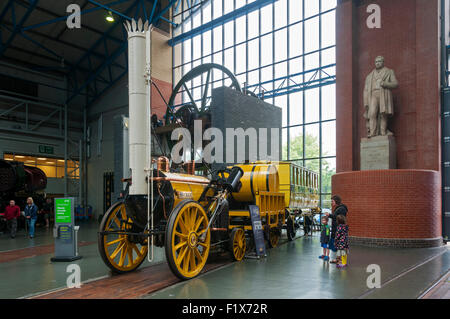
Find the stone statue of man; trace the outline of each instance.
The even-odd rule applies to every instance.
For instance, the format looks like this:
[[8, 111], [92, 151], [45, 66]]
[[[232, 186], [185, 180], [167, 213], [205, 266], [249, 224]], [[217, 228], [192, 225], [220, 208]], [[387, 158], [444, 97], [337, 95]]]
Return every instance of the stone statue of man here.
[[393, 70], [389, 69], [384, 66], [384, 57], [380, 56], [375, 59], [375, 68], [366, 78], [364, 93], [364, 102], [365, 112], [364, 116], [366, 120], [366, 124], [368, 133], [368, 137], [392, 135], [394, 134], [388, 130], [388, 119], [394, 115], [393, 97], [391, 90], [398, 87], [398, 83]]

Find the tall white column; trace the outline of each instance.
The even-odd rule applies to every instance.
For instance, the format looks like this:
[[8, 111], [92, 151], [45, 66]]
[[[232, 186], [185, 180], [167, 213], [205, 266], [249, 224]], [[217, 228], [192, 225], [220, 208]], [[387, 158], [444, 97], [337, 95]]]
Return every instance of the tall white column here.
[[148, 23], [143, 24], [141, 20], [137, 21], [133, 20], [130, 24], [127, 20], [125, 27], [128, 33], [128, 52], [129, 66], [128, 70], [129, 82], [129, 162], [131, 170], [132, 184], [130, 188], [130, 195], [143, 195], [147, 194], [146, 170], [149, 166], [150, 151], [148, 135], [150, 120], [149, 96], [147, 90], [147, 78], [148, 74], [146, 54], [146, 35], [149, 30]]

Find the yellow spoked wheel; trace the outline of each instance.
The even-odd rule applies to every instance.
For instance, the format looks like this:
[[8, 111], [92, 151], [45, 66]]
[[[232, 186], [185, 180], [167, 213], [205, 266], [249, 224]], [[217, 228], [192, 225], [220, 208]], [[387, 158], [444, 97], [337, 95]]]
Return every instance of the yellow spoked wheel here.
[[281, 234], [280, 230], [277, 228], [271, 228], [269, 232], [269, 246], [270, 248], [274, 248], [278, 245]]
[[[148, 250], [147, 243], [147, 239], [139, 238], [134, 238], [138, 240], [132, 240], [131, 236], [124, 234], [103, 234], [99, 233], [98, 243], [100, 255], [107, 266], [113, 271], [117, 273], [125, 273], [133, 271], [139, 267], [145, 259]], [[113, 205], [105, 214], [100, 225], [99, 232], [118, 231], [131, 231], [133, 223], [131, 219], [127, 218], [126, 214], [125, 203], [119, 202]]]
[[241, 228], [234, 228], [231, 233], [230, 238], [230, 249], [233, 257], [235, 261], [240, 261], [244, 258], [246, 250], [246, 244], [245, 231]]
[[208, 218], [203, 208], [198, 202], [191, 200], [185, 200], [178, 204], [171, 214], [168, 222], [166, 231], [165, 250], [168, 263], [173, 273], [182, 280], [186, 280], [196, 277], [203, 269], [208, 259], [210, 248], [210, 229], [205, 233], [208, 223]]

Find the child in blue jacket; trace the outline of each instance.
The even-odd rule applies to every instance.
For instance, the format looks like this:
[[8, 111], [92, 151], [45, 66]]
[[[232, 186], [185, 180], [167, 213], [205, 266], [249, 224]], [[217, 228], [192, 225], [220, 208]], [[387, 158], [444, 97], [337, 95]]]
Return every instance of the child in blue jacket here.
[[329, 244], [330, 236], [330, 227], [328, 224], [328, 217], [326, 216], [322, 216], [321, 223], [322, 221], [322, 227], [321, 236], [320, 243], [321, 241], [321, 246], [323, 249], [323, 254], [318, 258], [323, 259], [325, 260], [323, 261], [327, 261], [329, 260], [329, 256], [330, 250], [328, 244]]

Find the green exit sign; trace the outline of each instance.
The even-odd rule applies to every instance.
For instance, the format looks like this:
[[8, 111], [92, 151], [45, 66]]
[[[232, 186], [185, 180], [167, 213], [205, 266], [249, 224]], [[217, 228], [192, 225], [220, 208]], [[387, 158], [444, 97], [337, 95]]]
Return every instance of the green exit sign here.
[[40, 145], [39, 146], [39, 152], [45, 154], [54, 154], [54, 148], [52, 146]]
[[63, 198], [61, 199], [55, 199], [55, 223], [62, 223], [66, 224], [72, 222], [71, 217], [72, 202], [70, 198]]

